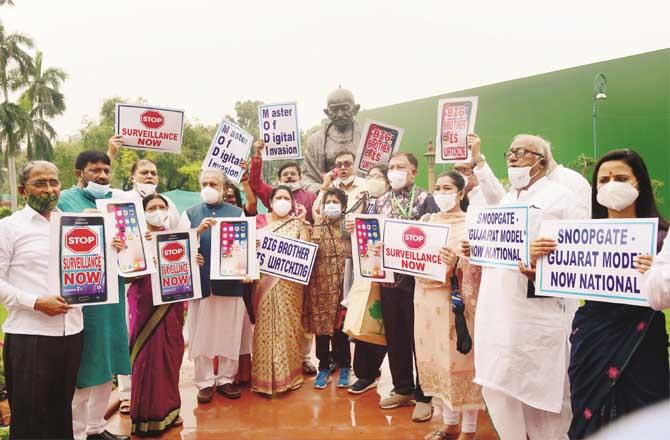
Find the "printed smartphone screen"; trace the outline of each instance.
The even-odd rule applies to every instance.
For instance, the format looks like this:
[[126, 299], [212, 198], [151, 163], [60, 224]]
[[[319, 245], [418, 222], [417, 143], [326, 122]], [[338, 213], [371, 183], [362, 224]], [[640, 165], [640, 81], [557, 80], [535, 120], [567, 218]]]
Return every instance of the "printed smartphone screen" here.
[[59, 254], [60, 270], [60, 294], [68, 304], [82, 304], [98, 302], [103, 302], [107, 300], [107, 289], [105, 265], [106, 261], [104, 222], [103, 218], [85, 217], [61, 217]]
[[245, 276], [248, 272], [248, 255], [247, 251], [248, 237], [248, 223], [243, 221], [220, 222], [220, 272], [222, 276]]
[[382, 267], [381, 242], [381, 235], [378, 219], [364, 219], [356, 218], [355, 223], [356, 236], [359, 256], [359, 263], [361, 274], [365, 278], [381, 279], [385, 278], [385, 273]]
[[119, 238], [125, 246], [118, 254], [118, 266], [120, 271], [126, 273], [145, 270], [147, 267], [138, 217], [133, 203], [107, 204], [108, 213], [114, 213], [115, 236]]
[[157, 240], [157, 251], [160, 258], [159, 269], [160, 291], [161, 297], [164, 302], [194, 298], [190, 249], [190, 239], [188, 233], [173, 233], [159, 236]]

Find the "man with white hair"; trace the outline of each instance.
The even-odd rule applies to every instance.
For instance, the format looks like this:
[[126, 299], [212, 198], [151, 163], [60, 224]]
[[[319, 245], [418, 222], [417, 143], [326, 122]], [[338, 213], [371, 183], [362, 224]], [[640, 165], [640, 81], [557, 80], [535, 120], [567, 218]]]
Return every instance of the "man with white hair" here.
[[[527, 278], [518, 270], [483, 267], [475, 323], [475, 382], [483, 386], [483, 395], [497, 431], [504, 440], [547, 440], [566, 439], [571, 419], [570, 393], [567, 372], [569, 357], [569, 338], [573, 316], [577, 306], [577, 301], [535, 296]], [[547, 146], [535, 137], [522, 135], [515, 137], [505, 156], [508, 164], [508, 173], [511, 189], [501, 200], [499, 204], [522, 204], [530, 206], [529, 222], [531, 226], [529, 239], [533, 238], [535, 226], [547, 220], [582, 219], [590, 217], [588, 211], [575, 204], [575, 197], [569, 190], [547, 178], [549, 163]]]
[[[210, 403], [215, 390], [229, 399], [236, 399], [240, 397], [240, 391], [233, 383], [238, 370], [240, 355], [251, 353], [251, 338], [243, 338], [243, 327], [248, 318], [243, 300], [243, 290], [241, 281], [210, 280], [210, 269], [211, 259], [219, 257], [211, 254], [211, 228], [216, 222], [215, 218], [228, 217], [244, 217], [242, 209], [224, 201], [227, 176], [219, 169], [206, 169], [201, 172], [200, 179], [202, 203], [194, 206], [184, 212], [180, 226], [182, 229], [197, 228], [200, 246], [199, 251], [204, 257], [204, 265], [200, 267], [200, 279], [203, 299], [191, 301], [188, 314], [189, 350], [189, 358], [195, 361], [195, 384], [199, 391], [197, 398], [199, 403]], [[218, 356], [218, 373], [214, 374], [213, 361]]]

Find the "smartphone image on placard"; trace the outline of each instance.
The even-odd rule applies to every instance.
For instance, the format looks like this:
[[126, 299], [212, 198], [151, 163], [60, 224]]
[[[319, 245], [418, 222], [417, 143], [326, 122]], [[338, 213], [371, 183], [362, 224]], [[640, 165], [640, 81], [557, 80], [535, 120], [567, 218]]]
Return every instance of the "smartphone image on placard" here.
[[365, 278], [381, 279], [385, 278], [385, 272], [382, 267], [381, 242], [381, 236], [379, 222], [377, 219], [364, 219], [356, 218], [355, 223], [356, 236], [359, 255], [359, 263], [361, 274]]
[[245, 276], [248, 272], [248, 251], [247, 253], [248, 237], [247, 222], [241, 221], [220, 222], [220, 245], [221, 249], [220, 260], [220, 273], [224, 276]]
[[103, 302], [107, 300], [105, 235], [104, 234], [104, 220], [99, 217], [61, 217], [59, 254], [60, 270], [60, 294], [68, 304], [83, 304], [97, 302]]
[[107, 205], [108, 212], [114, 214], [115, 236], [119, 238], [125, 246], [118, 254], [118, 266], [120, 271], [125, 273], [145, 270], [147, 267], [143, 245], [142, 234], [139, 225], [138, 216], [133, 203], [122, 203], [120, 204], [111, 204]]
[[157, 241], [157, 251], [160, 258], [159, 270], [160, 290], [161, 297], [164, 302], [169, 302], [177, 300], [194, 298], [190, 248], [190, 238], [187, 232], [179, 233], [167, 234], [158, 236]]

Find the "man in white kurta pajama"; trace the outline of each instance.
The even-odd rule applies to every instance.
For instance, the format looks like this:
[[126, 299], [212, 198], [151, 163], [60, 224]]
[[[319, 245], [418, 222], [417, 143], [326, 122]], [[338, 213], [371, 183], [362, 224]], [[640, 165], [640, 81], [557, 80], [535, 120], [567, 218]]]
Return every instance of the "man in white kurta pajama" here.
[[[573, 316], [577, 306], [577, 301], [554, 298], [528, 298], [528, 279], [518, 270], [494, 268], [483, 268], [475, 324], [475, 382], [483, 386], [483, 396], [496, 429], [503, 440], [545, 440], [566, 439], [571, 417], [570, 397], [567, 370], [569, 359], [569, 338]], [[514, 179], [510, 171], [511, 191], [504, 196], [500, 204], [526, 204], [531, 206], [529, 223], [530, 239], [534, 238], [540, 223], [547, 220], [588, 218], [588, 212], [575, 206], [573, 194], [564, 187], [545, 178], [548, 150], [548, 146], [533, 136], [518, 136], [511, 146], [507, 161], [510, 168], [526, 169], [529, 177]]]

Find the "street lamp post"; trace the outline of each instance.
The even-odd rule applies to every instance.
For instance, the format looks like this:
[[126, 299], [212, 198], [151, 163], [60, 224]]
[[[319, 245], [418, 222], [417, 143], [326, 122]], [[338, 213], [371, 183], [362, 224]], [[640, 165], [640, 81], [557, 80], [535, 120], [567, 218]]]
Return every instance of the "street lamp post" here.
[[433, 192], [435, 184], [435, 149], [433, 145], [433, 141], [429, 139], [426, 151], [424, 155], [428, 164], [428, 188], [429, 194]]
[[593, 138], [593, 158], [597, 161], [597, 132], [598, 102], [607, 99], [607, 83], [605, 75], [602, 73], [598, 73], [594, 78], [593, 84], [592, 109]]

